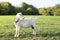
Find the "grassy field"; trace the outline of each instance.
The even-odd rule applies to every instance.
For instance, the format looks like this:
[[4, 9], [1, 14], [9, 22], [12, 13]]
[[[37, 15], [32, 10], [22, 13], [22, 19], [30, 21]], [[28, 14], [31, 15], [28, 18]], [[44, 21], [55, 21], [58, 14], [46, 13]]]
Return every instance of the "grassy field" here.
[[[60, 40], [60, 16], [40, 16], [38, 20], [37, 21], [36, 25], [37, 35], [35, 37], [32, 33], [32, 29], [30, 28], [22, 28], [20, 31], [20, 37], [16, 38], [14, 36], [15, 32], [15, 28], [14, 23], [15, 16], [0, 16], [0, 40]], [[34, 18], [38, 16], [32, 16]], [[29, 16], [24, 16], [27, 17], [31, 17]]]

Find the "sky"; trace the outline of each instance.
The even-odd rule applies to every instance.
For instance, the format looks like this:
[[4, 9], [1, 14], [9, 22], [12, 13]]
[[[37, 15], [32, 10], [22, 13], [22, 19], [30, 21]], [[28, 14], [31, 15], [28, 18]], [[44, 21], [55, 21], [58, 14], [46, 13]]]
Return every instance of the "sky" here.
[[0, 0], [0, 2], [9, 2], [14, 6], [21, 6], [19, 5], [23, 2], [27, 2], [25, 3], [30, 4], [37, 8], [40, 8], [53, 6], [57, 4], [60, 4], [60, 0]]

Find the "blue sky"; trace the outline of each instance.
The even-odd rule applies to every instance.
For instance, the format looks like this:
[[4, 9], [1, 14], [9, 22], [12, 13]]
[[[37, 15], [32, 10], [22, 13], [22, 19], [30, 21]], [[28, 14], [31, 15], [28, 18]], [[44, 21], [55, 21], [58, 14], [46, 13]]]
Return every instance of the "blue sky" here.
[[34, 6], [38, 8], [45, 7], [53, 6], [57, 4], [60, 4], [60, 0], [0, 0], [0, 2], [10, 2], [12, 5], [17, 6], [21, 6], [19, 5], [23, 2], [25, 2]]

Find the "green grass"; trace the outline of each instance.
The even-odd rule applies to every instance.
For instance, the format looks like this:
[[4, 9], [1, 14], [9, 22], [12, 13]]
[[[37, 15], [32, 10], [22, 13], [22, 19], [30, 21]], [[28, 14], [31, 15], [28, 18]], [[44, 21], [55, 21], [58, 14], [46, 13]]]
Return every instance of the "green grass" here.
[[[14, 23], [15, 16], [0, 16], [0, 40], [60, 40], [60, 16], [40, 16], [38, 20], [37, 19], [36, 27], [37, 35], [35, 37], [32, 33], [32, 29], [31, 28], [27, 28], [26, 30], [26, 28], [22, 28], [20, 31], [20, 37], [19, 38], [15, 38], [14, 36], [15, 32], [15, 28]], [[32, 16], [34, 18], [38, 16]], [[27, 17], [32, 17], [30, 16], [24, 16]]]

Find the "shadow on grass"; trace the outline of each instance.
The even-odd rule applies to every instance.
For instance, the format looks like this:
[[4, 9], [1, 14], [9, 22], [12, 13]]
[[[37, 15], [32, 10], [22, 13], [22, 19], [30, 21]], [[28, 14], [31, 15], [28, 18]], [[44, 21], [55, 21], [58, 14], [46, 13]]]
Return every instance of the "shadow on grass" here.
[[55, 36], [59, 36], [60, 38], [60, 32], [56, 33], [52, 33], [54, 32], [50, 33], [46, 32], [47, 33], [39, 33], [35, 36], [39, 37], [40, 36], [45, 37], [49, 36], [50, 37]]
[[29, 32], [30, 33], [20, 34], [21, 39], [22, 38], [30, 37], [33, 38], [31, 37], [36, 36], [34, 35]]
[[[60, 32], [55, 33], [51, 33], [45, 32], [46, 33], [41, 32], [37, 33], [36, 36], [32, 34], [31, 33], [31, 32], [23, 34], [21, 33], [19, 37], [20, 38], [25, 38], [32, 37], [30, 38], [37, 37], [46, 37], [50, 36], [48, 37], [59, 36], [60, 38]], [[5, 35], [4, 33], [4, 35], [0, 35], [0, 38], [4, 37], [9, 38], [14, 38], [14, 33], [9, 32], [11, 33]]]
[[21, 38], [25, 38], [29, 37], [33, 38], [34, 37], [46, 37], [50, 36], [48, 37], [59, 36], [60, 38], [60, 32], [56, 33], [51, 33], [45, 32], [47, 33], [38, 33], [35, 35], [34, 35], [30, 33], [21, 34], [19, 37]]

